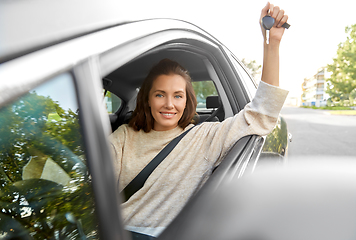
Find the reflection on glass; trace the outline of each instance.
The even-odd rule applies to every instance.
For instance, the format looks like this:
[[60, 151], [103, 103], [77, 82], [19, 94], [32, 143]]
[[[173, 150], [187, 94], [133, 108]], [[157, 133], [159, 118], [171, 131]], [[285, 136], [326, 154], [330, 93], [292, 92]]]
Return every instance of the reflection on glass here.
[[98, 239], [97, 226], [94, 214], [94, 204], [92, 196], [90, 180], [87, 168], [82, 137], [80, 129], [77, 103], [74, 85], [70, 74], [62, 74], [30, 92], [16, 101], [0, 109], [0, 239], [82, 239], [86, 238]]
[[283, 118], [279, 118], [277, 123], [274, 129], [266, 138], [265, 143], [263, 147], [262, 153], [276, 153], [284, 157], [288, 142], [287, 135], [288, 137], [287, 126], [285, 121]]

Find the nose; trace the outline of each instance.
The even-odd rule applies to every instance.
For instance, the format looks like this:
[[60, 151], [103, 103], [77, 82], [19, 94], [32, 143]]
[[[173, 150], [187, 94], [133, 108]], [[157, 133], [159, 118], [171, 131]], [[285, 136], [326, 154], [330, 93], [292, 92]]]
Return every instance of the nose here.
[[170, 97], [167, 97], [166, 100], [165, 107], [168, 109], [173, 109], [174, 108], [173, 101]]

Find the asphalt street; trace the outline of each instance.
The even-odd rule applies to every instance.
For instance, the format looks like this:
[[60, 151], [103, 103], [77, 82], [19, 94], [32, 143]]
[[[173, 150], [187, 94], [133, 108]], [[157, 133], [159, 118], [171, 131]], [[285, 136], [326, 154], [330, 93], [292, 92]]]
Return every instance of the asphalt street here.
[[286, 120], [288, 125], [288, 130], [293, 136], [292, 141], [289, 146], [289, 157], [316, 156], [343, 156], [356, 157], [356, 116], [335, 115], [331, 115], [325, 110], [318, 110], [293, 107], [283, 107], [281, 114]]

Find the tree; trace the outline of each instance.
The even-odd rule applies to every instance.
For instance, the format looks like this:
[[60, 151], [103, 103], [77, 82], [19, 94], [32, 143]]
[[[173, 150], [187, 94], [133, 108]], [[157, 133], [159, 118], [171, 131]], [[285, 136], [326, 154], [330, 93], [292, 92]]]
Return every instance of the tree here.
[[350, 94], [349, 98], [350, 100], [350, 105], [354, 105], [355, 104], [356, 96], [356, 89], [354, 89]]
[[260, 68], [261, 70], [261, 65], [258, 65], [255, 60], [249, 61], [244, 58], [240, 61], [250, 70], [250, 73], [253, 77], [254, 78], [256, 79], [257, 75], [261, 74]]
[[192, 82], [193, 88], [195, 92], [198, 102], [201, 101], [205, 101], [208, 96], [214, 96], [218, 95], [214, 83], [211, 81], [202, 81], [198, 82]]
[[[49, 97], [45, 97], [33, 92], [22, 97], [13, 103], [0, 109], [0, 236], [5, 236], [6, 239], [82, 239], [78, 224], [74, 224], [67, 219], [70, 213], [72, 219], [77, 219], [82, 226], [84, 233], [94, 239], [97, 239], [97, 222], [95, 218], [95, 208], [91, 188], [91, 182], [85, 162], [85, 151], [79, 121], [79, 111], [65, 110], [60, 107], [58, 103]], [[42, 159], [54, 162], [64, 170], [71, 180], [66, 186], [51, 180], [47, 180], [41, 177], [43, 169]], [[36, 167], [25, 177], [24, 170], [31, 160], [36, 162]]]
[[327, 93], [331, 96], [332, 100], [336, 101], [345, 100], [349, 100], [350, 94], [356, 87], [356, 23], [350, 27], [346, 27], [345, 31], [348, 35], [345, 42], [339, 44], [337, 52], [337, 56], [333, 59], [333, 63], [327, 66], [328, 71], [332, 73], [331, 78], [327, 79], [330, 83], [328, 86]]
[[278, 153], [282, 155], [284, 155], [288, 144], [288, 139], [284, 136], [288, 135], [286, 123], [284, 119], [280, 117], [280, 119], [277, 123], [273, 131], [269, 134], [267, 136], [265, 140], [265, 144], [264, 144], [262, 152], [265, 153]]

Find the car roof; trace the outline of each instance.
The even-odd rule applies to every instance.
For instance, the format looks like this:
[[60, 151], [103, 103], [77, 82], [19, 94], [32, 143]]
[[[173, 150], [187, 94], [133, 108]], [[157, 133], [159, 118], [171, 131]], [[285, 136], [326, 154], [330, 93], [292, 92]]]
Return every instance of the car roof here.
[[0, 63], [7, 61], [22, 55], [53, 44], [109, 27], [126, 23], [128, 21], [122, 18], [120, 13], [125, 10], [120, 4], [120, 1], [112, 0], [103, 0], [99, 1], [93, 0], [63, 0], [59, 1], [37, 0], [1, 0], [0, 5]]

